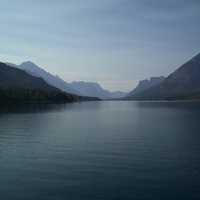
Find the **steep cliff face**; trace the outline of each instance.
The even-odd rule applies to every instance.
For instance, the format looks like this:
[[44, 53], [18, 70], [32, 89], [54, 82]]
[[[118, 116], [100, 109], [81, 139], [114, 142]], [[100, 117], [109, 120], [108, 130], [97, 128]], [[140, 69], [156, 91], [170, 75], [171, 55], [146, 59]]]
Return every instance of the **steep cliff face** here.
[[198, 54], [190, 60], [177, 69], [176, 71], [171, 74], [164, 80], [159, 84], [148, 89], [138, 93], [131, 96], [130, 97], [131, 99], [146, 100], [150, 100], [177, 99], [186, 99], [199, 98], [200, 90], [200, 54]]
[[127, 95], [127, 97], [130, 97], [146, 90], [161, 83], [161, 82], [166, 78], [162, 76], [160, 77], [152, 77], [149, 79], [147, 79], [140, 81], [136, 88]]

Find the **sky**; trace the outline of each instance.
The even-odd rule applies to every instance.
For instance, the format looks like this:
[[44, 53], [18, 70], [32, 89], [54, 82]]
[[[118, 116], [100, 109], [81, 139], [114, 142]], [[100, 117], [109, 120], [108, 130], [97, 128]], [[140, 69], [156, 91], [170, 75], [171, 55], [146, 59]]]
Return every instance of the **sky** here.
[[186, 61], [196, 54], [200, 52], [200, 0], [98, 0], [0, 0], [0, 61], [18, 64], [25, 61], [32, 61], [46, 70], [50, 72], [58, 75], [68, 82], [76, 80], [99, 82], [105, 89], [115, 90], [129, 91], [134, 88], [138, 81], [144, 79], [154, 76], [166, 76]]

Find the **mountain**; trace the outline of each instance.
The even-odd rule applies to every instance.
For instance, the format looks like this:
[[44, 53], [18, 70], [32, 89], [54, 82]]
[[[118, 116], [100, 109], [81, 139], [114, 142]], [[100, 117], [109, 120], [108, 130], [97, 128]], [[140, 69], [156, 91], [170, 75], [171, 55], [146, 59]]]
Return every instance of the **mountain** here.
[[70, 84], [75, 90], [79, 91], [81, 95], [86, 96], [90, 96], [97, 97], [101, 99], [121, 98], [125, 96], [126, 94], [126, 93], [118, 91], [114, 92], [111, 92], [102, 88], [98, 83], [91, 82], [75, 81]]
[[124, 97], [128, 94], [125, 92], [120, 91], [117, 91], [113, 92], [109, 92], [110, 94], [110, 98], [115, 99], [125, 98]]
[[76, 82], [68, 83], [63, 80], [57, 76], [51, 74], [30, 61], [28, 61], [18, 65], [7, 63], [11, 66], [16, 67], [25, 71], [31, 75], [37, 77], [39, 77], [43, 79], [49, 84], [65, 92], [81, 96], [90, 97], [95, 97], [103, 99], [118, 98], [125, 97], [126, 93], [118, 91], [114, 92], [111, 92], [102, 88], [99, 84], [95, 83], [87, 82], [79, 81], [81, 82]]
[[198, 54], [190, 60], [177, 69], [176, 71], [171, 74], [164, 80], [159, 84], [155, 86], [136, 94], [129, 96], [129, 99], [146, 100], [167, 100], [188, 99], [200, 99], [200, 54]]
[[146, 79], [139, 82], [139, 83], [134, 90], [130, 92], [127, 96], [128, 97], [130, 97], [134, 95], [139, 94], [139, 93], [144, 91], [161, 83], [165, 78], [166, 77], [161, 76], [159, 77], [151, 77], [150, 79]]
[[57, 91], [59, 90], [49, 85], [43, 80], [40, 78], [30, 75], [22, 70], [12, 67], [9, 66], [3, 63], [0, 63], [0, 88], [3, 89], [20, 88], [25, 89], [37, 89], [47, 91]]
[[65, 93], [56, 88], [51, 86], [48, 84], [42, 79], [31, 75], [22, 70], [6, 65], [8, 64], [2, 63], [0, 61], [0, 102], [5, 102], [14, 101], [15, 103], [19, 102], [30, 101], [38, 101], [65, 102], [69, 102], [77, 100], [79, 100], [79, 97], [71, 94]]
[[69, 84], [57, 76], [55, 76], [46, 71], [33, 63], [29, 61], [25, 62], [21, 63], [23, 64], [17, 65], [9, 64], [12, 66], [14, 66], [25, 71], [31, 75], [37, 77], [39, 77], [45, 80], [48, 84], [53, 86], [65, 92], [73, 94], [80, 95], [80, 93], [79, 92], [74, 90]]

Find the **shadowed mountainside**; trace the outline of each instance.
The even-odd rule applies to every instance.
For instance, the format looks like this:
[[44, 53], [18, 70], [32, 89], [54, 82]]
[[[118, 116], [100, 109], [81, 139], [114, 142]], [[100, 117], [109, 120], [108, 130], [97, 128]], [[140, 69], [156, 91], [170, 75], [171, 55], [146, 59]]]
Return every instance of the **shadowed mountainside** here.
[[[42, 79], [31, 75], [22, 70], [7, 65], [3, 63], [0, 63], [0, 101], [5, 103], [12, 102], [12, 103], [29, 102], [70, 102], [82, 100], [93, 100], [93, 98], [82, 97], [63, 92], [56, 88], [48, 84]], [[96, 100], [95, 97], [94, 100]]]
[[125, 99], [140, 100], [168, 100], [189, 99], [200, 99], [200, 54], [198, 54], [190, 60], [184, 64], [159, 84], [155, 86], [138, 93], [131, 95], [133, 96], [129, 96]]
[[42, 78], [43, 79], [49, 84], [65, 92], [81, 96], [92, 97], [96, 97], [102, 99], [121, 98], [125, 96], [126, 94], [127, 93], [119, 91], [113, 92], [111, 92], [108, 90], [103, 89], [98, 83], [79, 81], [75, 81], [71, 83], [68, 83], [60, 78], [60, 77], [53, 75], [35, 64], [29, 61], [28, 61], [18, 65], [8, 63], [8, 65], [21, 69], [33, 76]]
[[59, 77], [51, 74], [38, 66], [32, 62], [28, 61], [23, 63], [19, 65], [13, 65], [16, 67], [25, 71], [31, 75], [37, 77], [39, 77], [45, 80], [48, 84], [53, 86], [63, 91], [63, 92], [72, 93], [70, 94], [80, 95], [80, 93], [72, 88], [69, 83], [66, 82]]
[[150, 79], [146, 79], [139, 82], [139, 83], [134, 90], [130, 92], [127, 96], [127, 97], [131, 97], [132, 96], [140, 93], [146, 90], [159, 84], [166, 78], [162, 76], [160, 77], [151, 77]]

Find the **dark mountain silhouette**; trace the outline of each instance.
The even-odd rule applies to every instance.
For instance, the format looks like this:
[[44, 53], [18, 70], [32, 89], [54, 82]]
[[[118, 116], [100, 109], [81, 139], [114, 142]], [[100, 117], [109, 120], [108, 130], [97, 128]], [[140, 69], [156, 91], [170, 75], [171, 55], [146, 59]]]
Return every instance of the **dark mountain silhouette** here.
[[84, 97], [84, 98], [78, 96], [63, 92], [57, 88], [53, 87], [48, 84], [42, 79], [31, 75], [22, 70], [6, 65], [8, 64], [0, 63], [0, 101], [5, 103], [9, 102], [13, 102], [16, 103], [29, 101], [38, 102], [69, 102], [81, 100], [92, 100], [94, 99]]
[[23, 62], [23, 63], [19, 65], [15, 65], [11, 64], [9, 65], [12, 65], [16, 67], [25, 71], [31, 75], [37, 77], [39, 77], [45, 80], [48, 84], [53, 86], [65, 92], [73, 94], [80, 95], [80, 93], [72, 88], [69, 83], [66, 82], [59, 77], [51, 74], [38, 66], [32, 62], [28, 61], [27, 62]]
[[171, 74], [163, 81], [158, 85], [155, 86], [136, 94], [129, 96], [129, 99], [144, 100], [167, 100], [188, 99], [193, 99], [200, 98], [200, 54], [198, 54], [190, 60], [184, 64], [174, 72]]
[[23, 71], [7, 65], [3, 63], [0, 63], [0, 88], [3, 89], [10, 89], [14, 88], [25, 89], [40, 89], [46, 91], [58, 91], [57, 89], [47, 84], [43, 79], [32, 76]]
[[134, 90], [130, 92], [127, 96], [127, 97], [131, 97], [132, 96], [140, 93], [146, 90], [159, 84], [166, 78], [162, 76], [158, 77], [151, 77], [150, 79], [146, 79], [139, 82], [139, 83]]
[[18, 65], [8, 63], [9, 65], [23, 70], [30, 74], [30, 75], [44, 79], [48, 84], [53, 86], [65, 92], [72, 93], [72, 94], [90, 97], [95, 97], [103, 99], [117, 98], [121, 98], [125, 96], [127, 94], [121, 91], [111, 92], [108, 90], [103, 89], [98, 83], [88, 82], [78, 81], [70, 83], [68, 83], [60, 78], [60, 77], [53, 75], [35, 64], [32, 62], [28, 61]]

